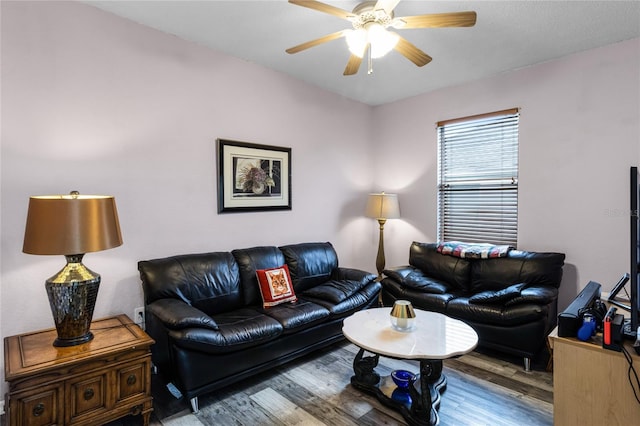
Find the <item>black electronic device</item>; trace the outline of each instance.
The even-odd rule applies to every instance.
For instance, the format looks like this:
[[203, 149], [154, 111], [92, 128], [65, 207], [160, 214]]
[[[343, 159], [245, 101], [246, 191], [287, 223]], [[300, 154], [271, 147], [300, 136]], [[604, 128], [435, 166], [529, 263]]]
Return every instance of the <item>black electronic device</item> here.
[[607, 302], [625, 310], [630, 312], [631, 308], [630, 305], [625, 304], [616, 299], [619, 292], [624, 288], [625, 284], [629, 281], [630, 277], [630, 273], [625, 273], [615, 285], [612, 289], [607, 299]]
[[563, 312], [558, 315], [558, 337], [576, 337], [579, 329], [582, 325], [582, 315], [590, 309], [594, 307], [597, 300], [599, 300], [601, 293], [601, 285], [594, 281], [590, 281], [580, 293]]
[[640, 230], [638, 225], [640, 205], [639, 204], [639, 181], [638, 168], [634, 166], [630, 168], [630, 260], [630, 304], [630, 319], [624, 323], [623, 334], [625, 338], [636, 341], [637, 335], [637, 330], [640, 325], [639, 321], [640, 309], [640, 292], [638, 288], [638, 264], [640, 260]]

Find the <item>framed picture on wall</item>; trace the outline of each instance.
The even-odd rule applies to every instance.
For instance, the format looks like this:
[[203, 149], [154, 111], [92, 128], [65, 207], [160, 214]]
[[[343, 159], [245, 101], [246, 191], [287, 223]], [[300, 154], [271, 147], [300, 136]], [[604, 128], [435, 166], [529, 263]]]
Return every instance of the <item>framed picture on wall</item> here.
[[221, 139], [217, 139], [218, 169], [218, 213], [249, 212], [275, 210], [291, 210], [291, 148], [265, 145]]

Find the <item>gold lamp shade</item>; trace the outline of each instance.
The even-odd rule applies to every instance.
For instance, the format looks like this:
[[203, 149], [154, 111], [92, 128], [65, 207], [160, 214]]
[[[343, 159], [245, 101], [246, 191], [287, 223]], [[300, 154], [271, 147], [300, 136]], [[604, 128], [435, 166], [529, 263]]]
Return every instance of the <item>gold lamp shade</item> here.
[[416, 314], [410, 301], [406, 300], [396, 300], [390, 313], [390, 317], [393, 328], [399, 331], [409, 331], [413, 329], [415, 322]]
[[93, 338], [90, 328], [101, 276], [82, 265], [82, 259], [85, 253], [105, 250], [122, 245], [122, 239], [114, 196], [82, 195], [74, 191], [70, 195], [30, 196], [23, 248], [23, 253], [42, 255], [64, 255], [67, 260], [66, 266], [55, 275], [49, 278], [45, 284], [58, 336], [53, 346], [72, 346], [87, 342]]
[[23, 253], [42, 255], [61, 255], [76, 254], [100, 251], [123, 245], [114, 196], [88, 195], [73, 194], [68, 195], [34, 196], [30, 197], [23, 249]]

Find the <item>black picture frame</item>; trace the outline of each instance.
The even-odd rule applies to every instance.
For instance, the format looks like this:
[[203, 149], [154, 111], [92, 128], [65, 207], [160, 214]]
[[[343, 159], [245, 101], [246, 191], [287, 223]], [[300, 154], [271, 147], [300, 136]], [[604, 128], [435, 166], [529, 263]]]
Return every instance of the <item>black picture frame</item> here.
[[254, 212], [292, 209], [291, 184], [291, 148], [237, 141], [225, 139], [217, 139], [218, 171], [217, 187], [218, 191], [218, 213]]

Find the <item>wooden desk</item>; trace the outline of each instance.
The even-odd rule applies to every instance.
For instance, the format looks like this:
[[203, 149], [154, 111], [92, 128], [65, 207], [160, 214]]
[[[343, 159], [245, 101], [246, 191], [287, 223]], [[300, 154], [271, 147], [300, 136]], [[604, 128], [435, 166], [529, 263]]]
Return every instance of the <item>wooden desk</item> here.
[[[575, 338], [557, 337], [557, 328], [549, 335], [549, 343], [553, 350], [554, 406], [554, 425], [561, 426], [606, 425], [610, 426], [640, 424], [640, 404], [636, 400], [628, 378], [628, 364], [623, 354], [602, 348], [602, 336], [598, 335], [588, 342], [583, 342]], [[640, 376], [640, 358], [632, 348], [632, 342], [626, 340], [625, 347], [632, 357], [634, 367]], [[640, 391], [636, 389], [640, 398]]]
[[144, 424], [148, 425], [152, 408], [151, 385], [151, 365], [150, 346], [155, 342], [125, 315], [121, 315], [94, 321], [91, 327], [95, 339], [83, 344], [69, 347], [56, 347], [52, 345], [57, 335], [55, 329], [44, 330], [5, 338], [5, 380], [10, 383], [7, 397], [9, 426], [27, 425], [32, 426], [57, 425], [100, 425], [129, 414], [142, 414]]

